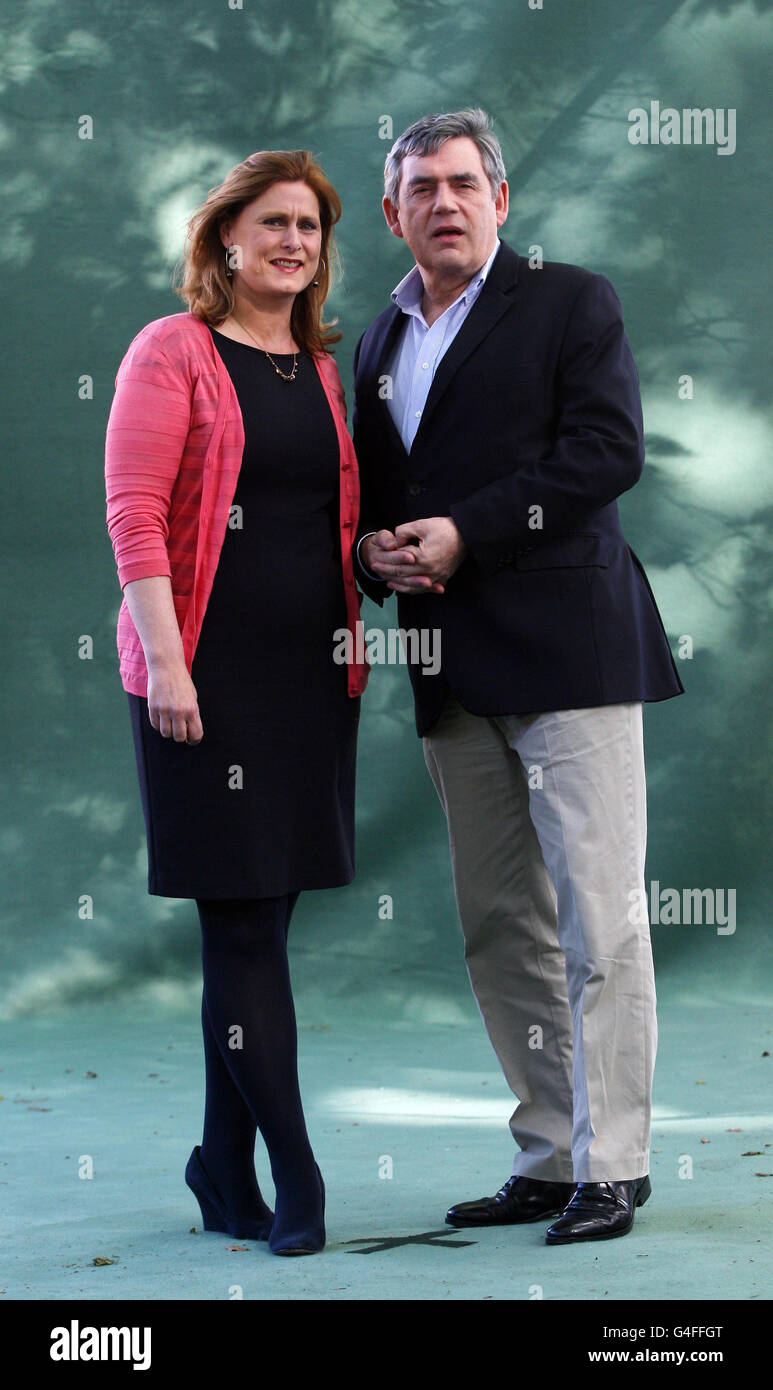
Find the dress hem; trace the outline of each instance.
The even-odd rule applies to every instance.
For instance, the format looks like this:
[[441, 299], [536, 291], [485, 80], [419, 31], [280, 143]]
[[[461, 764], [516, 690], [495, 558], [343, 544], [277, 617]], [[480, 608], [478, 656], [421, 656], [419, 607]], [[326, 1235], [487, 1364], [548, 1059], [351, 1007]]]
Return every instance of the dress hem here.
[[277, 897], [296, 892], [320, 891], [329, 888], [337, 888], [347, 886], [353, 882], [355, 876], [353, 872], [351, 876], [332, 882], [305, 882], [300, 885], [296, 882], [287, 887], [252, 888], [245, 891], [226, 891], [209, 889], [193, 891], [189, 889], [185, 891], [160, 886], [148, 887], [147, 892], [149, 896], [156, 896], [192, 900], [200, 898], [223, 899], [244, 899]]

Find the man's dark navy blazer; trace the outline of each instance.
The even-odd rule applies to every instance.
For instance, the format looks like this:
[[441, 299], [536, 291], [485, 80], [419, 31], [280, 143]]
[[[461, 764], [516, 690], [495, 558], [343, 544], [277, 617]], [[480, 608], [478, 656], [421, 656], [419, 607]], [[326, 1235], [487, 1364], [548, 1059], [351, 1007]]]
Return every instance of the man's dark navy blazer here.
[[[410, 663], [418, 734], [428, 733], [438, 718], [448, 690], [474, 715], [518, 714], [668, 698], [684, 691], [646, 575], [622, 534], [616, 498], [637, 483], [645, 459], [638, 374], [624, 330], [620, 302], [608, 279], [579, 266], [546, 262], [538, 270], [503, 242], [479, 295], [438, 366], [412, 447], [406, 452], [385, 400], [387, 366], [406, 316], [395, 304], [384, 310], [356, 345], [353, 435], [362, 478], [359, 535], [420, 518], [452, 516], [469, 550], [441, 595], [398, 595], [400, 627], [440, 629], [442, 669], [435, 676]], [[357, 567], [358, 584], [379, 604], [392, 592]]]

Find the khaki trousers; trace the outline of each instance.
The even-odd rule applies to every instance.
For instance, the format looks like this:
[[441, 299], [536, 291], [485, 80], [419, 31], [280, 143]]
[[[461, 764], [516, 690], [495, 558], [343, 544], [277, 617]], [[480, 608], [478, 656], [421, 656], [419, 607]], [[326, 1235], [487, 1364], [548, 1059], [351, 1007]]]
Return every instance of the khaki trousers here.
[[641, 703], [515, 716], [476, 717], [449, 698], [438, 723], [423, 740], [425, 759], [447, 818], [456, 900], [465, 943], [465, 961], [479, 1010], [507, 1081], [518, 1102], [509, 1123], [517, 1148], [512, 1173], [545, 1180], [623, 1181], [643, 1176], [649, 1171], [651, 1091], [657, 1040], [656, 999], [649, 927], [636, 924], [633, 890], [644, 890], [646, 800]]

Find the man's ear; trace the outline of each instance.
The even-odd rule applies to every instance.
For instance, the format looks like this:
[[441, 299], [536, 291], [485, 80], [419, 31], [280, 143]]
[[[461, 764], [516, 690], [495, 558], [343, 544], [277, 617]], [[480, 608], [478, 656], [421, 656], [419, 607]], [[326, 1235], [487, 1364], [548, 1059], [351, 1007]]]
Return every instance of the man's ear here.
[[497, 226], [502, 226], [507, 219], [509, 207], [509, 190], [507, 182], [503, 181], [500, 187], [495, 201], [496, 219]]
[[382, 200], [382, 206], [387, 223], [391, 232], [395, 235], [402, 238], [404, 235], [400, 224], [398, 208], [392, 203], [390, 199], [385, 196]]

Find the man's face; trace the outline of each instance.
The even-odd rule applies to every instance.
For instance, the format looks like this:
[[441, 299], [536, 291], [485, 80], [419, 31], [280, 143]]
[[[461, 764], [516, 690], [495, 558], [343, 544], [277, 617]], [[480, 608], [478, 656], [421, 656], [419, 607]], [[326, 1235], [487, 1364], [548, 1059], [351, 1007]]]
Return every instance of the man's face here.
[[495, 200], [477, 147], [472, 139], [466, 136], [452, 138], [444, 142], [435, 154], [406, 156], [402, 163], [397, 208], [385, 197], [383, 205], [387, 222], [395, 235], [404, 237], [418, 265], [435, 279], [457, 281], [471, 278], [493, 251], [497, 227], [505, 223], [508, 207], [508, 187], [503, 181]]

